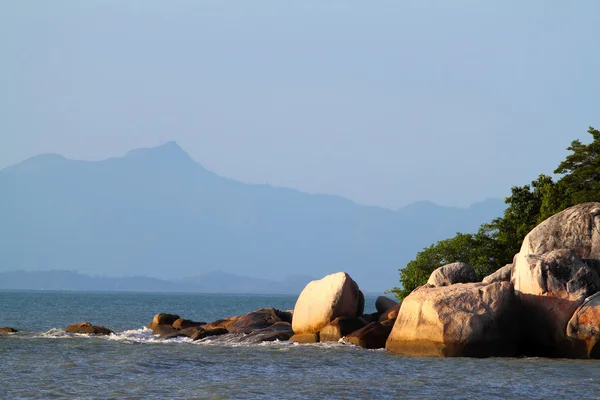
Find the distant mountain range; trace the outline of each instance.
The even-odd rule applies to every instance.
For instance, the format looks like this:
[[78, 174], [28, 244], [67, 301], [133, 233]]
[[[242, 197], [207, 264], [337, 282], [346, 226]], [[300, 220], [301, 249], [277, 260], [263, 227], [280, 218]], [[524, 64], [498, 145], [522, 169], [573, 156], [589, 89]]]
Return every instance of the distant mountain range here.
[[158, 147], [134, 150], [123, 157], [94, 162], [71, 160], [59, 155], [40, 155], [0, 171], [0, 272], [14, 271], [69, 270], [89, 274], [124, 277], [141, 276], [172, 281], [185, 277], [194, 277], [214, 271], [268, 281], [282, 281], [290, 276], [311, 276], [319, 278], [332, 272], [346, 271], [367, 291], [381, 291], [398, 284], [398, 271], [422, 249], [434, 242], [452, 236], [457, 232], [474, 232], [480, 224], [501, 215], [506, 205], [499, 199], [487, 200], [465, 209], [439, 206], [428, 202], [417, 202], [396, 211], [377, 207], [360, 205], [339, 196], [306, 194], [293, 189], [242, 183], [216, 175], [195, 162], [173, 141]]
[[188, 292], [211, 293], [240, 293], [263, 294], [299, 294], [306, 285], [314, 278], [303, 276], [296, 276], [280, 281], [267, 280], [229, 274], [219, 271], [211, 272], [175, 281], [171, 281], [143, 276], [120, 277], [92, 276], [72, 271], [53, 270], [49, 271], [16, 271], [0, 272], [0, 290], [64, 290], [87, 291], [131, 291], [154, 292]]

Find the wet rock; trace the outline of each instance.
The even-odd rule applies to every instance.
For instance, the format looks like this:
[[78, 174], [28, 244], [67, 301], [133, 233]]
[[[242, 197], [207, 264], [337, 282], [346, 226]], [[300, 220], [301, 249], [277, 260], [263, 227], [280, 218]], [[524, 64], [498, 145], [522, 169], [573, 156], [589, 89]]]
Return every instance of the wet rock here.
[[338, 317], [329, 324], [322, 328], [319, 334], [320, 342], [337, 342], [343, 337], [358, 329], [362, 328], [365, 324], [357, 318]]
[[154, 316], [152, 321], [146, 327], [152, 330], [154, 334], [160, 334], [158, 326], [167, 326], [172, 327], [172, 325], [176, 320], [180, 319], [179, 315], [163, 313], [159, 313]]
[[535, 356], [562, 357], [570, 357], [573, 351], [571, 342], [566, 336], [567, 323], [586, 298], [600, 290], [600, 278], [597, 273], [586, 265], [573, 250], [567, 249], [551, 251], [541, 255], [525, 254], [516, 254], [512, 278], [516, 294], [520, 301], [522, 313], [522, 323], [525, 354]]
[[386, 342], [392, 329], [394, 322], [389, 320], [388, 320], [383, 323], [373, 322], [358, 330], [351, 333], [344, 338], [344, 342], [352, 344], [368, 349], [374, 349], [385, 348]]
[[396, 301], [385, 296], [379, 296], [376, 300], [375, 304], [377, 312], [381, 314], [385, 313], [385, 312], [399, 303]]
[[253, 331], [266, 328], [278, 322], [285, 322], [286, 318], [289, 322], [290, 314], [273, 308], [264, 308], [246, 314], [238, 318], [226, 328], [231, 333], [249, 333]]
[[172, 323], [172, 327], [176, 329], [182, 329], [194, 327], [199, 327], [203, 325], [206, 325], [206, 322], [198, 322], [181, 318], [179, 318]]
[[240, 318], [243, 316], [233, 316], [231, 317], [217, 320], [202, 326], [203, 328], [208, 330], [213, 329], [217, 329], [222, 328], [227, 330], [228, 328]]
[[600, 291], [585, 300], [574, 313], [567, 325], [566, 333], [568, 338], [573, 341], [572, 352], [571, 356], [578, 358], [589, 358], [600, 359]]
[[504, 282], [509, 282], [511, 279], [511, 274], [513, 265], [512, 263], [504, 266], [499, 269], [493, 273], [483, 278], [482, 283]]
[[17, 330], [11, 327], [0, 327], [0, 334], [13, 333], [19, 332]]
[[320, 339], [319, 332], [308, 332], [310, 333], [293, 334], [295, 335], [291, 336], [289, 340], [294, 342], [307, 344], [308, 343], [316, 343], [320, 341]]
[[84, 334], [103, 335], [107, 335], [114, 334], [113, 331], [103, 326], [95, 326], [88, 322], [80, 322], [68, 326], [65, 328], [65, 332], [70, 333]]
[[227, 329], [221, 327], [219, 328], [207, 329], [199, 328], [195, 330], [195, 331], [191, 337], [194, 341], [202, 339], [209, 337], [224, 335], [228, 333]]
[[305, 287], [299, 296], [294, 309], [292, 324], [293, 330], [296, 334], [311, 333], [317, 333], [337, 317], [343, 317], [356, 318], [362, 314], [364, 306], [364, 295], [361, 306], [361, 293], [357, 285], [347, 273], [339, 272], [311, 282]]
[[463, 262], [457, 262], [448, 264], [438, 268], [432, 272], [427, 283], [436, 287], [447, 286], [459, 283], [464, 283], [477, 282], [478, 280], [477, 274], [472, 266]]
[[421, 286], [404, 299], [395, 323], [386, 343], [386, 349], [394, 353], [416, 356], [460, 356], [477, 357], [500, 356], [515, 356], [518, 352], [519, 339], [518, 318], [519, 308], [512, 284], [508, 282], [498, 282], [490, 284], [476, 283], [456, 284], [448, 286], [436, 287]]

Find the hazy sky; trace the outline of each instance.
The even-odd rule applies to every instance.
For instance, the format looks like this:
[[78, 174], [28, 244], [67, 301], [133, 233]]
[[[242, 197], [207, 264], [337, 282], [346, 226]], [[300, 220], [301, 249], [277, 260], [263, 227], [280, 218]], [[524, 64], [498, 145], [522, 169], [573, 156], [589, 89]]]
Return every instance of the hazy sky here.
[[293, 187], [304, 191], [339, 194], [361, 203], [396, 208], [416, 200], [430, 200], [440, 204], [464, 206], [483, 199], [508, 195], [511, 185], [528, 183], [540, 173], [550, 173], [567, 154], [566, 148], [574, 138], [588, 141], [587, 126], [600, 126], [600, 2], [595, 0], [570, 2], [558, 1], [274, 1], [30, 1], [0, 0], [0, 169], [40, 153], [55, 152], [71, 158], [94, 160], [123, 155], [132, 148], [155, 146], [173, 139], [206, 168], [241, 181]]

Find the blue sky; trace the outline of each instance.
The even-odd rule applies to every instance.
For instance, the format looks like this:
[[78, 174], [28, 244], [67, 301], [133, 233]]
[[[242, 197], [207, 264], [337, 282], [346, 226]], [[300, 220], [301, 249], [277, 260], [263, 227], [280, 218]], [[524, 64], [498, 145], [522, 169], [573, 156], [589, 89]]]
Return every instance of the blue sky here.
[[486, 198], [507, 196], [512, 185], [524, 185], [541, 173], [550, 173], [567, 154], [566, 148], [573, 139], [588, 141], [587, 126], [600, 127], [600, 23], [600, 2], [518, 1], [378, 1], [229, 2], [221, 1], [0, 1], [0, 169], [40, 153], [59, 153], [71, 158], [96, 160], [125, 154], [129, 150], [175, 140], [197, 161], [216, 173], [246, 182], [293, 187], [307, 192], [339, 194], [360, 203], [396, 208], [421, 199], [447, 205], [465, 206]]

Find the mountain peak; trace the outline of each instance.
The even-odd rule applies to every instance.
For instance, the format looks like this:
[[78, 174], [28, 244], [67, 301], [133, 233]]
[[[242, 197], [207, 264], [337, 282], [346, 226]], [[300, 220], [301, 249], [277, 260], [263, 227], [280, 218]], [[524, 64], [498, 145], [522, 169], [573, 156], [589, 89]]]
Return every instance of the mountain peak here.
[[164, 161], [179, 162], [189, 162], [193, 161], [187, 152], [182, 149], [175, 141], [169, 141], [155, 147], [135, 149], [128, 152], [125, 157], [127, 158], [142, 159], [152, 159], [154, 160], [159, 159]]

